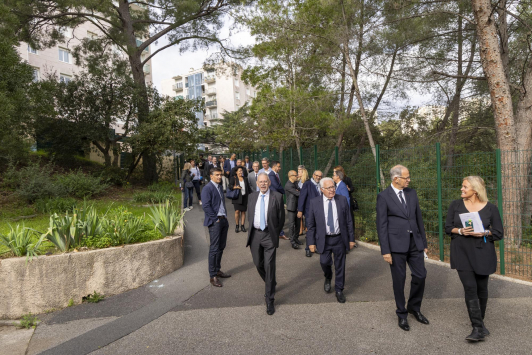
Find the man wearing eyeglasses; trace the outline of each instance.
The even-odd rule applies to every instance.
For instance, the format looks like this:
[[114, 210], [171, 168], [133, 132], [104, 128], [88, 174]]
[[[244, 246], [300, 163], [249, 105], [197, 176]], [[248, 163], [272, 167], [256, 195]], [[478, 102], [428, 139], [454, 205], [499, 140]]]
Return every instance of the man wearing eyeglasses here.
[[[408, 169], [401, 165], [396, 165], [390, 171], [392, 185], [377, 195], [376, 216], [377, 230], [382, 254], [385, 261], [390, 264], [399, 327], [405, 331], [411, 330], [407, 320], [408, 313], [413, 314], [416, 320], [423, 324], [430, 324], [420, 311], [425, 286], [426, 270], [424, 264], [424, 253], [428, 253], [425, 231], [418, 198], [415, 190], [408, 188], [411, 179]], [[410, 294], [406, 308], [404, 290], [406, 275], [406, 266], [407, 262], [412, 274]]]
[[[315, 170], [313, 174], [312, 178], [306, 181], [301, 188], [300, 194], [298, 202], [298, 209], [297, 218], [302, 218], [303, 214], [306, 217], [308, 214], [308, 210], [310, 205], [310, 201], [315, 198], [321, 195], [319, 183], [323, 175], [321, 171]], [[312, 257], [307, 238], [306, 248], [305, 249], [307, 257]]]
[[332, 266], [334, 256], [335, 276], [335, 292], [338, 303], [345, 303], [346, 299], [343, 293], [345, 278], [345, 270], [346, 250], [352, 249], [355, 245], [352, 219], [348, 202], [346, 198], [335, 193], [335, 188], [334, 181], [330, 178], [324, 178], [320, 180], [320, 186], [323, 196], [315, 198], [311, 200], [307, 218], [308, 224], [307, 241], [311, 252], [319, 251], [320, 255], [320, 263], [325, 277], [324, 290], [327, 294], [331, 292]]

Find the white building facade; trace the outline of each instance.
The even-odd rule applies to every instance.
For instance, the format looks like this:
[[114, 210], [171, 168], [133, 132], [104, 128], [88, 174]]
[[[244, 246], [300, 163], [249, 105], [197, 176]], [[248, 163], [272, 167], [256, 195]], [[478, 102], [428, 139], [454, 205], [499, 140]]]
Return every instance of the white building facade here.
[[205, 111], [197, 113], [199, 127], [208, 127], [216, 124], [223, 116], [224, 112], [232, 112], [237, 110], [247, 102], [251, 103], [251, 100], [256, 97], [256, 89], [249, 85], [247, 85], [241, 81], [242, 68], [234, 66], [223, 70], [219, 68], [210, 70], [191, 68], [188, 73], [179, 74], [171, 78], [162, 80], [161, 83], [161, 93], [167, 96], [177, 98], [193, 99], [202, 98], [205, 103]]

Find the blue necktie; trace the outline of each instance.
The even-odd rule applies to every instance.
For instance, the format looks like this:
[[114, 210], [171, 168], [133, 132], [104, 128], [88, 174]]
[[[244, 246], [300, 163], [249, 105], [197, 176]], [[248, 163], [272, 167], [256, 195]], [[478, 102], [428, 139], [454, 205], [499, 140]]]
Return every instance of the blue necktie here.
[[333, 200], [329, 199], [328, 208], [328, 219], [327, 224], [329, 228], [330, 232], [330, 234], [335, 234], [334, 222], [333, 211], [332, 201]]
[[407, 206], [402, 194], [403, 194], [403, 191], [399, 191], [399, 196], [404, 209], [408, 214], [408, 211]]
[[265, 195], [263, 194], [261, 195], [260, 212], [260, 229], [263, 230], [266, 228], [265, 221], [265, 199], [264, 201]]

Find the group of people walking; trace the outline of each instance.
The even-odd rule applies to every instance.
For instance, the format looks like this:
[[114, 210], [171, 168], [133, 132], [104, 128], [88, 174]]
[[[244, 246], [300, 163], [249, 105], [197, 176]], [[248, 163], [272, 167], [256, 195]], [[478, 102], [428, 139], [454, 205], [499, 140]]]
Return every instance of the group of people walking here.
[[[213, 157], [204, 167], [209, 177], [200, 195], [205, 216], [204, 224], [209, 230], [210, 241], [209, 260], [210, 283], [216, 287], [223, 287], [220, 279], [232, 276], [221, 270], [221, 260], [226, 243], [229, 225], [223, 181], [224, 176], [229, 180], [225, 190], [236, 197], [232, 201], [235, 213], [235, 232], [247, 232], [246, 247], [250, 247], [253, 262], [265, 284], [266, 314], [275, 314], [276, 266], [276, 253], [280, 239], [288, 239], [295, 250], [304, 243], [298, 239], [306, 227], [306, 257], [319, 252], [321, 268], [324, 274], [324, 292], [331, 293], [334, 273], [334, 292], [338, 303], [345, 303], [344, 287], [346, 268], [346, 255], [355, 245], [353, 212], [356, 208], [353, 184], [341, 166], [334, 167], [333, 178], [323, 177], [322, 171], [314, 171], [310, 179], [304, 165], [287, 173], [288, 180], [283, 188], [280, 177], [281, 165], [276, 161], [270, 162], [266, 157], [260, 162], [240, 161], [233, 156], [221, 166]], [[425, 260], [429, 253], [419, 200], [415, 190], [409, 188], [411, 177], [408, 169], [400, 164], [390, 170], [391, 185], [377, 196], [376, 211], [376, 226], [383, 258], [390, 268], [399, 327], [406, 331], [411, 330], [407, 318], [409, 313], [420, 323], [428, 325], [429, 321], [421, 312], [426, 276]], [[464, 288], [466, 305], [473, 329], [467, 341], [483, 341], [489, 333], [484, 324], [488, 297], [488, 276], [496, 271], [497, 263], [494, 242], [503, 238], [503, 226], [497, 207], [488, 201], [484, 181], [479, 176], [468, 176], [463, 179], [460, 198], [450, 204], [444, 231], [451, 236], [451, 268], [456, 269]], [[471, 226], [463, 226], [460, 214], [478, 212], [484, 231], [476, 233]], [[406, 264], [412, 273], [409, 298], [405, 299]], [[285, 212], [288, 218], [288, 237], [284, 235]], [[282, 196], [286, 194], [286, 205]]]

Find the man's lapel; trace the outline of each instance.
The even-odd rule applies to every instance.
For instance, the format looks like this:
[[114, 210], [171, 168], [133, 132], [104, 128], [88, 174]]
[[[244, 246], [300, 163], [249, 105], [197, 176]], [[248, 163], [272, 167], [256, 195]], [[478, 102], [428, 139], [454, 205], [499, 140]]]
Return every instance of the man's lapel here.
[[396, 204], [397, 206], [403, 214], [407, 217], [408, 217], [407, 212], [404, 208], [399, 200], [399, 199], [395, 192], [391, 186], [389, 186], [388, 189], [390, 197]]
[[250, 212], [248, 217], [251, 223], [252, 226], [254, 222], [255, 211], [255, 208], [258, 194], [254, 192], [252, 193], [251, 194], [249, 200]]
[[405, 197], [405, 200], [407, 204], [408, 213], [410, 216], [413, 212], [413, 210], [412, 208], [413, 204], [411, 196], [411, 193], [406, 193], [404, 189], [403, 192], [403, 193]]

